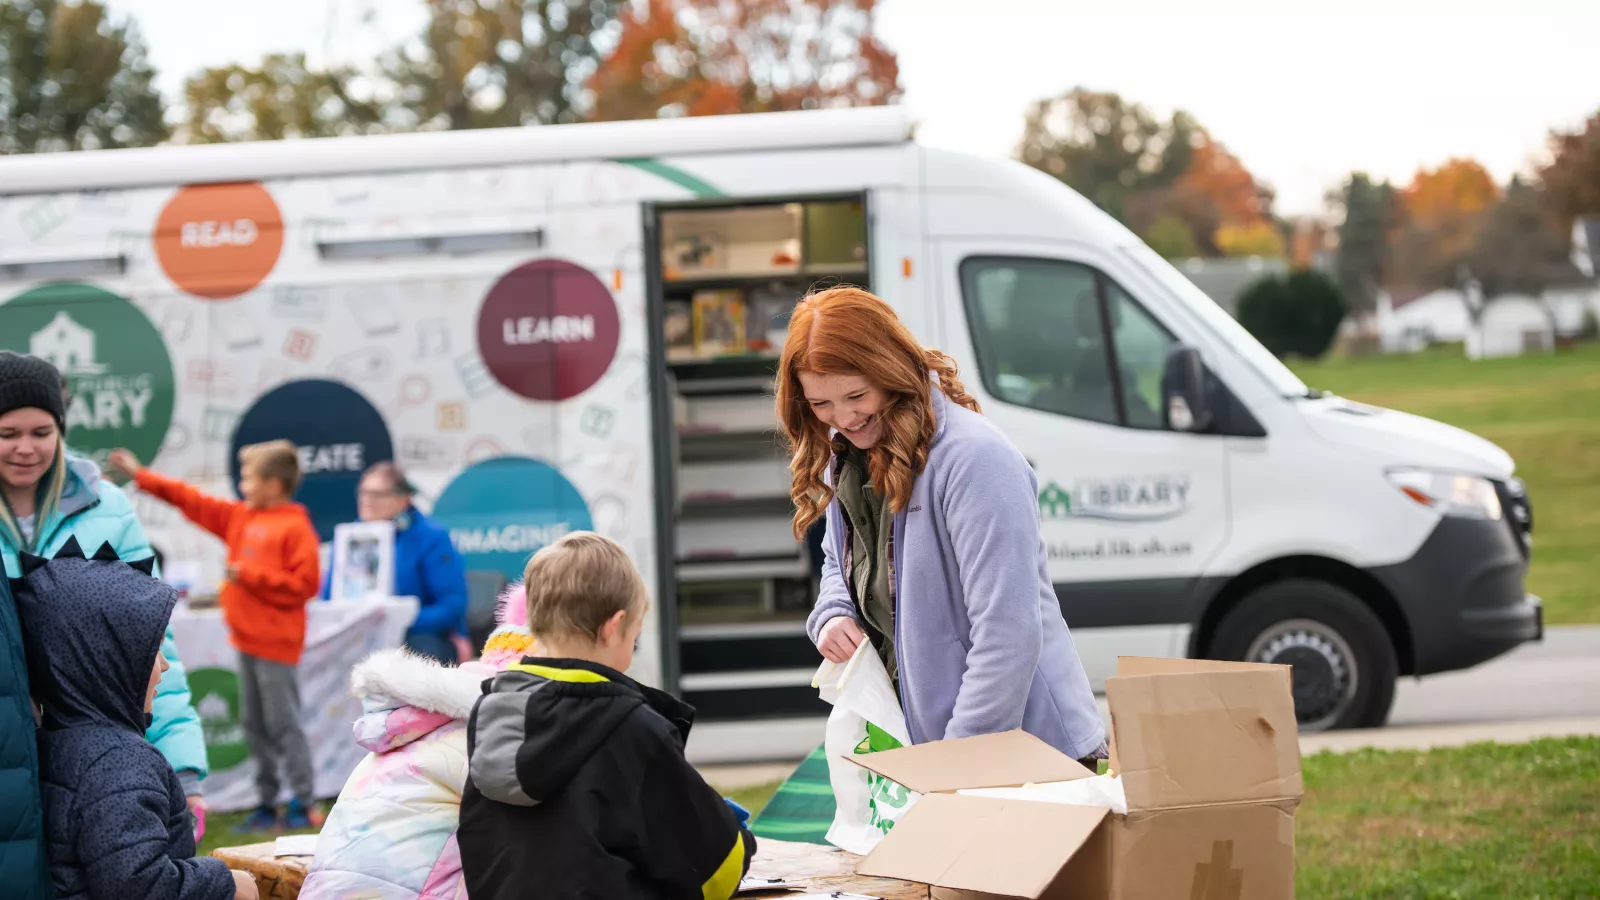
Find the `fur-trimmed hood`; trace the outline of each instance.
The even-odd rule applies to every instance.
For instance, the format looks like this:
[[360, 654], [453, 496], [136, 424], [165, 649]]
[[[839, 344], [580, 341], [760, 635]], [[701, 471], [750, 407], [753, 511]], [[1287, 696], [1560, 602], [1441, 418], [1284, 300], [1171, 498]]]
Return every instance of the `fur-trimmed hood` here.
[[533, 642], [526, 629], [525, 595], [520, 581], [503, 590], [495, 610], [498, 626], [487, 640], [480, 660], [461, 664], [459, 668], [445, 667], [401, 648], [378, 651], [351, 670], [351, 693], [362, 701], [365, 712], [353, 727], [357, 743], [375, 753], [387, 753], [431, 734], [450, 723], [465, 723], [482, 691], [482, 683], [532, 650]]
[[378, 651], [355, 667], [351, 677], [352, 693], [361, 700], [366, 711], [354, 726], [356, 741], [374, 753], [386, 753], [424, 737], [453, 722], [466, 722], [475, 701], [482, 693], [482, 682], [496, 673], [496, 668], [477, 662], [468, 662], [457, 668], [445, 667], [402, 648]]

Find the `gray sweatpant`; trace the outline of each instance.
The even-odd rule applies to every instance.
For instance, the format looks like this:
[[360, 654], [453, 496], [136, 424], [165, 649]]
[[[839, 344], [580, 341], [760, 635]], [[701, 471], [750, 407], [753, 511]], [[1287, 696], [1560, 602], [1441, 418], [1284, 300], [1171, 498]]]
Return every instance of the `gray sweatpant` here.
[[295, 798], [309, 806], [314, 800], [314, 773], [308, 741], [300, 722], [301, 709], [296, 667], [240, 653], [239, 678], [243, 725], [250, 752], [256, 763], [256, 781], [262, 806], [275, 806], [280, 793], [279, 768], [280, 764]]

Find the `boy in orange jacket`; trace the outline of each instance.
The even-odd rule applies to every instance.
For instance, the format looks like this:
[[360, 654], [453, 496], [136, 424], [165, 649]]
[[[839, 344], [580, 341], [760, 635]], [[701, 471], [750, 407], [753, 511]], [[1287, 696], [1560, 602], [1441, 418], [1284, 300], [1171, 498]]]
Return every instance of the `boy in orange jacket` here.
[[289, 441], [274, 441], [241, 448], [240, 502], [210, 496], [189, 485], [145, 469], [131, 452], [117, 449], [108, 457], [111, 468], [134, 480], [143, 491], [176, 507], [190, 520], [226, 541], [227, 570], [219, 601], [233, 646], [239, 651], [239, 682], [243, 724], [250, 751], [257, 764], [256, 782], [261, 801], [239, 830], [267, 830], [279, 826], [276, 804], [280, 789], [280, 761], [293, 795], [280, 824], [293, 829], [321, 826], [321, 816], [315, 805], [312, 762], [307, 738], [301, 726], [297, 668], [305, 643], [307, 602], [316, 596], [320, 583], [318, 537], [305, 508], [291, 499], [301, 480], [297, 449]]

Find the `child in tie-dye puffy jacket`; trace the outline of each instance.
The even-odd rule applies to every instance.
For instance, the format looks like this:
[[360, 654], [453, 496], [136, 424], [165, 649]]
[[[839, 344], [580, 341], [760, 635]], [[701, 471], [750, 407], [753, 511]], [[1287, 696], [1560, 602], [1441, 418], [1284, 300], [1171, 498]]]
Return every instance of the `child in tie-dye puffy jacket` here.
[[371, 751], [346, 783], [321, 832], [312, 865], [300, 893], [301, 900], [459, 900], [466, 897], [456, 839], [461, 797], [468, 771], [466, 723], [484, 681], [531, 651], [522, 584], [509, 586], [498, 599], [497, 628], [488, 638], [481, 659], [450, 669], [400, 649], [378, 652], [352, 670], [352, 691], [362, 700], [365, 712], [354, 727], [356, 741]]

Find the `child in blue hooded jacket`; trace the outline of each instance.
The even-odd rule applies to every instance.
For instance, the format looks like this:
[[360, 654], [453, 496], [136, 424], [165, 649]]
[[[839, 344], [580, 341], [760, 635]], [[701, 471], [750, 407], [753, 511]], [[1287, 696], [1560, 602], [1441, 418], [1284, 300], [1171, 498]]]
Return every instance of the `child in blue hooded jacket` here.
[[51, 561], [25, 554], [19, 561], [22, 574], [13, 589], [34, 694], [43, 712], [38, 737], [43, 826], [50, 874], [57, 900], [122, 900], [133, 897], [155, 900], [256, 900], [259, 894], [250, 875], [229, 871], [221, 859], [195, 857], [195, 842], [182, 786], [172, 766], [144, 737], [160, 681], [167, 666], [161, 647], [177, 592], [150, 575], [154, 561], [121, 562], [108, 542], [87, 560], [75, 539], [69, 539]]

